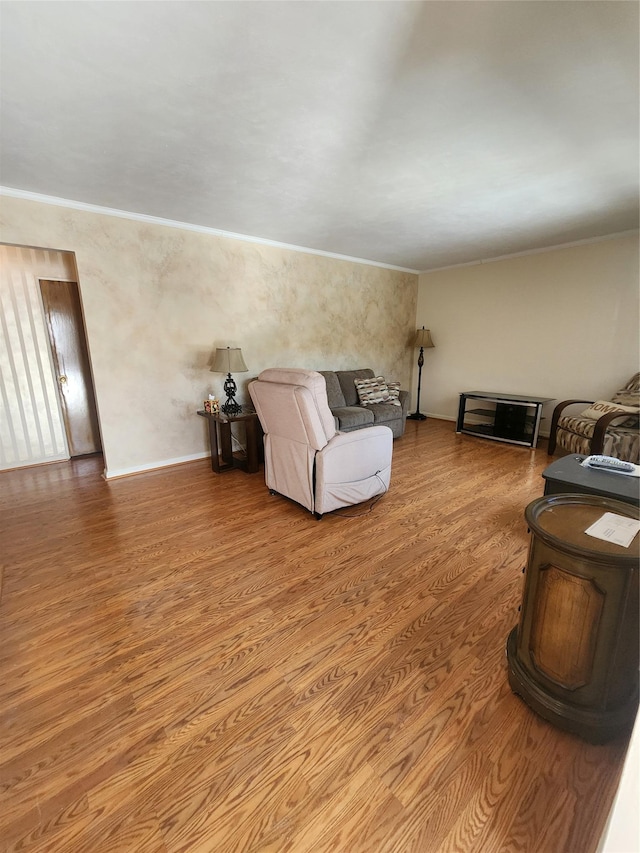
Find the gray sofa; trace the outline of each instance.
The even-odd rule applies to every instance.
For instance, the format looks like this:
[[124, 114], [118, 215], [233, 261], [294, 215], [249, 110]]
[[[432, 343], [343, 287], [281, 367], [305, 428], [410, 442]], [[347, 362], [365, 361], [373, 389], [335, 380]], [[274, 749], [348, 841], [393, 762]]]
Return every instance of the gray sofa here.
[[399, 391], [401, 406], [389, 404], [360, 405], [354, 379], [373, 379], [376, 375], [370, 368], [346, 371], [319, 371], [325, 378], [329, 405], [335, 420], [337, 429], [343, 432], [348, 432], [374, 425], [386, 425], [391, 429], [395, 439], [403, 435], [409, 406], [409, 391]]

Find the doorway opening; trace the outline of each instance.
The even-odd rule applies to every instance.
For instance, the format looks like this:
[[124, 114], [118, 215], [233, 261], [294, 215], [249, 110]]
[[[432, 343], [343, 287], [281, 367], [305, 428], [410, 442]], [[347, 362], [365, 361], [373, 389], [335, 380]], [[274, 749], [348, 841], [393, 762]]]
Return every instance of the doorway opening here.
[[0, 243], [0, 471], [42, 464], [101, 452], [102, 445], [75, 259], [73, 252]]

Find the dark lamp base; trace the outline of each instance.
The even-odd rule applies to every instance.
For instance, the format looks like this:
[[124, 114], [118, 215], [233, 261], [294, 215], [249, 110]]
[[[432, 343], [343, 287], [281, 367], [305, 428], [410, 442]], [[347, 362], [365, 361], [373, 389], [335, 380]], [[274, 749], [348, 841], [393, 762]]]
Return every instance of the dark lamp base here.
[[237, 391], [237, 386], [230, 373], [229, 373], [224, 383], [224, 390], [227, 396], [227, 400], [221, 407], [222, 412], [225, 414], [234, 416], [242, 413], [242, 407], [235, 399], [235, 394]]
[[407, 416], [407, 419], [422, 421], [427, 419], [427, 416], [419, 412], [416, 412]]

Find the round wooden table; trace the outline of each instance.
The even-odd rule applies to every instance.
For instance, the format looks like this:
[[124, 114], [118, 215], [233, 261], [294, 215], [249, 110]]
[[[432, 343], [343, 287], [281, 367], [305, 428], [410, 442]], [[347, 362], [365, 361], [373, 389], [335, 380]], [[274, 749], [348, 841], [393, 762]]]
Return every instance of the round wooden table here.
[[510, 633], [507, 643], [509, 681], [513, 691], [544, 718], [595, 743], [605, 742], [630, 726], [635, 718], [638, 701], [639, 634], [638, 630], [640, 534], [626, 547], [588, 535], [585, 531], [606, 513], [638, 520], [638, 509], [628, 504], [602, 497], [576, 494], [559, 494], [536, 499], [526, 508], [525, 515], [531, 535], [519, 623]]

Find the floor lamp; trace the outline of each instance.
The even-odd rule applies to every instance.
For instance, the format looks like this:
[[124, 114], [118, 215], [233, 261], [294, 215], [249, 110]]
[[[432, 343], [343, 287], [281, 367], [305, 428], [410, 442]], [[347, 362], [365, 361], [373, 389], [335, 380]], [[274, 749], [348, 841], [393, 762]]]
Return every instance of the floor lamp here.
[[417, 330], [414, 342], [414, 348], [420, 347], [420, 351], [418, 361], [419, 372], [418, 376], [417, 403], [416, 412], [408, 415], [408, 419], [417, 420], [421, 421], [426, 419], [426, 416], [420, 412], [421, 376], [424, 360], [424, 348], [433, 348], [435, 345], [432, 339], [430, 330], [423, 328]]

